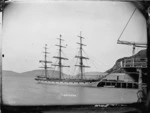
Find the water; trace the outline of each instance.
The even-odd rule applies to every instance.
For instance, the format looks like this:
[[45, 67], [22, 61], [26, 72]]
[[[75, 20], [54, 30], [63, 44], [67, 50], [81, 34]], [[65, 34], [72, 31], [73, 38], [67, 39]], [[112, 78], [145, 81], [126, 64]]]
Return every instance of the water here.
[[14, 105], [64, 105], [83, 104], [92, 104], [111, 103], [128, 103], [137, 102], [137, 97], [136, 92], [137, 94], [137, 89], [130, 89], [110, 88], [106, 88], [94, 87], [96, 88], [91, 87], [87, 87], [67, 86], [54, 85], [44, 84], [39, 84], [35, 81], [33, 76], [3, 76], [3, 82], [2, 86], [3, 90], [2, 94], [4, 103]]

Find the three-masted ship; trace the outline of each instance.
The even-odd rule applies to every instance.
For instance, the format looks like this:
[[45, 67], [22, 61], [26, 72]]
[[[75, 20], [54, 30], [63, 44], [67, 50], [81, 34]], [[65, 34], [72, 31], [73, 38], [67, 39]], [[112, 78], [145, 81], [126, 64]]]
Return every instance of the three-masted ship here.
[[45, 55], [45, 59], [44, 60], [40, 60], [41, 63], [44, 63], [44, 66], [41, 68], [44, 68], [44, 76], [38, 76], [34, 79], [36, 80], [40, 83], [54, 84], [61, 85], [67, 85], [84, 86], [97, 86], [100, 81], [100, 79], [96, 79], [95, 81], [95, 79], [91, 80], [90, 78], [90, 80], [85, 78], [84, 72], [84, 68], [90, 68], [90, 66], [88, 66], [84, 65], [83, 60], [88, 60], [89, 58], [83, 56], [83, 46], [87, 46], [86, 45], [82, 43], [82, 39], [83, 39], [85, 38], [81, 36], [81, 32], [79, 37], [78, 35], [79, 39], [80, 37], [80, 42], [77, 42], [78, 45], [79, 43], [79, 53], [81, 53], [77, 56], [75, 56], [76, 59], [77, 57], [80, 61], [78, 65], [74, 65], [78, 67], [79, 67], [80, 71], [78, 79], [77, 77], [75, 78], [70, 78], [66, 79], [62, 78], [63, 72], [63, 68], [67, 67], [71, 67], [69, 66], [67, 66], [62, 64], [62, 60], [68, 60], [68, 58], [63, 57], [62, 54], [62, 48], [65, 48], [65, 46], [62, 46], [62, 41], [65, 41], [62, 38], [61, 34], [59, 39], [58, 37], [59, 43], [59, 45], [55, 45], [59, 47], [59, 55], [57, 56], [52, 57], [58, 59], [58, 64], [52, 64], [52, 66], [57, 66], [59, 69], [59, 77], [57, 78], [52, 78], [48, 76], [48, 68], [51, 68], [47, 66], [48, 63], [52, 63], [51, 61], [47, 61], [47, 53], [48, 55], [47, 49], [47, 45], [45, 45], [45, 53], [44, 51]]

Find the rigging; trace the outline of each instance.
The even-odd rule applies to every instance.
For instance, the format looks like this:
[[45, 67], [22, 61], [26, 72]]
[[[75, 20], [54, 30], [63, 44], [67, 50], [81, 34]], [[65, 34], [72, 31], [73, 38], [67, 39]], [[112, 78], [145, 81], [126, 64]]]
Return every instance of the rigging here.
[[145, 43], [140, 43], [134, 42], [124, 41], [120, 40], [121, 37], [127, 27], [127, 25], [128, 25], [136, 10], [136, 8], [135, 8], [129, 19], [126, 24], [121, 33], [117, 41], [117, 44], [133, 45], [131, 46], [133, 46], [132, 55], [136, 54], [135, 53], [135, 48], [138, 47], [146, 48], [147, 46], [147, 44]]

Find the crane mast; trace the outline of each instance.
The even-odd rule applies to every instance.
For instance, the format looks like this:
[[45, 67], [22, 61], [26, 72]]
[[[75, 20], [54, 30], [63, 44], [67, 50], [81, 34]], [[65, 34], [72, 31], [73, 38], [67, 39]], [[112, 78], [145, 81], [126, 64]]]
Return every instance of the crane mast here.
[[133, 46], [132, 55], [136, 54], [135, 53], [135, 49], [136, 47], [147, 48], [147, 44], [145, 43], [132, 42], [126, 41], [121, 41], [119, 40], [118, 39], [117, 44], [123, 44]]
[[135, 12], [136, 12], [136, 8], [135, 8], [132, 13], [130, 17], [122, 31], [117, 41], [117, 44], [122, 44], [129, 45], [133, 46], [132, 55], [136, 54], [135, 53], [135, 48], [138, 47], [146, 48], [147, 46], [147, 44], [145, 43], [132, 42], [126, 41], [121, 41], [120, 39], [122, 35], [127, 27]]

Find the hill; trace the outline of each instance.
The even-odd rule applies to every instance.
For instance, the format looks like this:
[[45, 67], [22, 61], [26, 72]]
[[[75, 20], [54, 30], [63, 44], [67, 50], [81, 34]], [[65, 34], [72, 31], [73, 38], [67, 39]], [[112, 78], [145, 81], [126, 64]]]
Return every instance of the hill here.
[[21, 74], [13, 71], [3, 70], [2, 73], [3, 76], [7, 76], [5, 75], [10, 76], [17, 76]]
[[[21, 76], [35, 76], [39, 75], [40, 76], [44, 75], [44, 70], [31, 70], [33, 71], [29, 71], [21, 73]], [[59, 76], [59, 71], [52, 70], [48, 70], [47, 74], [48, 72], [48, 76], [52, 77], [53, 78], [58, 78]], [[67, 76], [67, 74], [62, 73], [62, 76]]]
[[[3, 76], [18, 76], [22, 77], [20, 76], [25, 77], [23, 76], [30, 77], [35, 77], [39, 75], [44, 75], [44, 70], [34, 70], [21, 73], [18, 73], [16, 72], [3, 70]], [[105, 73], [99, 72], [87, 72], [83, 74], [85, 75], [87, 79], [96, 79], [104, 75], [105, 75]], [[49, 70], [48, 71], [48, 75], [53, 78], [58, 78], [59, 76], [59, 71]], [[63, 73], [63, 78], [71, 78], [69, 77], [73, 78], [77, 78], [81, 75], [78, 74], [77, 76], [70, 76], [68, 75]]]
[[[132, 56], [128, 57], [124, 57], [117, 60], [114, 66], [110, 69], [105, 72], [108, 73], [113, 73], [111, 72], [116, 73], [123, 73], [126, 71], [123, 69], [119, 69], [120, 67], [120, 61], [123, 61], [125, 59], [134, 58], [132, 57], [137, 58], [147, 58], [147, 50], [145, 49], [138, 52], [138, 53]], [[116, 71], [115, 72], [115, 70], [116, 70]]]
[[[86, 72], [85, 74], [86, 78], [95, 78], [95, 79], [100, 77], [106, 74], [107, 73], [123, 73], [126, 71], [123, 69], [119, 69], [120, 67], [120, 61], [125, 60], [123, 59], [134, 58], [132, 57], [137, 58], [145, 58], [147, 57], [146, 50], [147, 49], [145, 49], [140, 51], [136, 54], [132, 56], [126, 57], [125, 57], [118, 59], [113, 67], [105, 72], [106, 73], [98, 72]], [[44, 75], [44, 70], [34, 70], [21, 73], [13, 72], [14, 71], [3, 70], [2, 73], [3, 76], [7, 76], [5, 75], [10, 76], [30, 76], [34, 77], [38, 75]], [[53, 78], [58, 78], [59, 76], [59, 71], [49, 70], [48, 73], [49, 76]], [[66, 74], [63, 73], [63, 78], [70, 78], [70, 76]], [[79, 77], [80, 76], [79, 74], [75, 77]]]
[[[3, 70], [2, 73], [3, 76], [30, 76], [34, 77], [38, 75], [44, 75], [44, 70], [34, 70], [21, 73], [18, 73], [13, 71]], [[48, 74], [50, 77], [57, 78], [59, 77], [59, 72], [57, 71], [52, 70], [48, 70]], [[67, 76], [67, 75], [63, 73], [63, 76]]]

